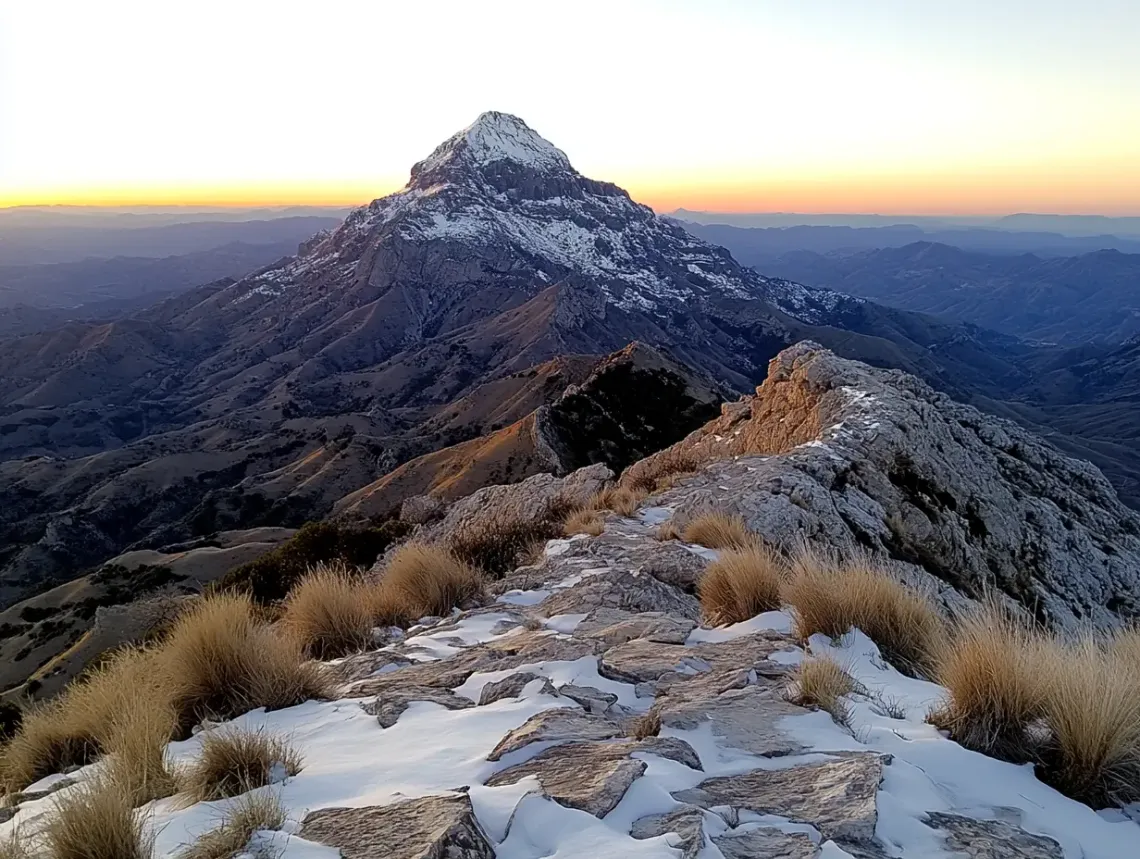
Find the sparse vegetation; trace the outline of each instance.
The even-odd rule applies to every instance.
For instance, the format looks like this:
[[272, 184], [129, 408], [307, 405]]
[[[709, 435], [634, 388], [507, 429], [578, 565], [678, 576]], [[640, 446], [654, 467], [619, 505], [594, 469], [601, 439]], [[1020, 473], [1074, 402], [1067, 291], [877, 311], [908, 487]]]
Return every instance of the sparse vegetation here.
[[640, 740], [659, 735], [661, 727], [661, 721], [659, 712], [653, 708], [649, 711], [633, 720], [628, 731], [630, 738]]
[[143, 817], [135, 812], [133, 795], [113, 778], [104, 776], [62, 793], [55, 803], [54, 813], [48, 816], [42, 831], [43, 840], [51, 859], [150, 859], [154, 842]]
[[318, 659], [330, 659], [363, 649], [370, 643], [373, 624], [372, 606], [368, 595], [369, 587], [358, 577], [341, 565], [320, 564], [311, 570], [291, 591], [285, 601], [282, 623], [287, 631], [294, 636], [308, 656]]
[[816, 707], [830, 714], [837, 723], [845, 725], [849, 724], [850, 718], [849, 710], [842, 698], [858, 690], [858, 683], [831, 657], [813, 657], [799, 665], [794, 676], [792, 689], [790, 697], [794, 702], [803, 706]]
[[263, 731], [237, 728], [221, 728], [203, 734], [200, 755], [184, 772], [180, 780], [182, 789], [192, 801], [208, 801], [237, 796], [299, 772], [302, 764], [300, 756], [285, 739]]
[[963, 746], [998, 758], [1020, 762], [1035, 759], [1034, 742], [1030, 734], [1030, 727], [1043, 716], [1049, 685], [1047, 673], [1055, 667], [1057, 655], [1044, 635], [995, 606], [986, 606], [963, 619], [955, 628], [952, 645], [946, 648], [937, 668], [936, 680], [949, 691], [947, 700], [929, 716], [931, 722], [947, 731]]
[[678, 479], [693, 473], [701, 466], [701, 460], [693, 451], [675, 446], [631, 466], [621, 476], [620, 485], [645, 495], [659, 492], [671, 487]]
[[835, 639], [845, 635], [851, 627], [857, 627], [877, 644], [885, 657], [902, 670], [930, 676], [946, 641], [945, 625], [939, 612], [925, 595], [898, 582], [861, 555], [842, 561], [803, 549], [793, 561], [791, 577], [784, 587], [784, 598], [794, 609], [796, 634], [805, 640], [818, 632]]
[[1052, 659], [1042, 669], [1048, 685], [1043, 710], [1049, 737], [1042, 751], [1039, 771], [1045, 779], [1064, 793], [1095, 808], [1126, 804], [1140, 800], [1140, 687], [1136, 673], [1123, 664], [1119, 655], [1092, 638], [1085, 638], [1064, 648], [1054, 646], [1049, 652]]
[[597, 495], [592, 503], [599, 509], [607, 509], [623, 517], [630, 517], [635, 514], [641, 502], [645, 496], [645, 492], [619, 485], [607, 487]]
[[272, 831], [281, 829], [286, 820], [286, 813], [279, 797], [267, 791], [259, 791], [242, 795], [229, 807], [220, 825], [199, 837], [197, 841], [178, 855], [178, 859], [228, 859], [243, 851], [248, 845], [254, 834], [260, 831]]
[[699, 581], [697, 591], [706, 621], [713, 626], [742, 622], [762, 612], [777, 609], [781, 606], [782, 571], [780, 562], [770, 549], [757, 541], [746, 547], [723, 552], [718, 560], [708, 566]]
[[380, 583], [378, 600], [388, 603], [386, 611], [411, 621], [427, 615], [446, 615], [455, 607], [480, 597], [482, 592], [482, 581], [478, 570], [444, 546], [410, 543], [401, 547], [392, 557]]
[[660, 541], [682, 540], [683, 534], [679, 528], [675, 516], [659, 526], [655, 534], [655, 538]]
[[565, 536], [573, 536], [579, 534], [585, 534], [596, 536], [602, 533], [604, 528], [604, 515], [598, 510], [587, 508], [570, 513], [565, 521], [564, 532]]
[[683, 530], [683, 536], [686, 542], [700, 545], [713, 549], [741, 549], [750, 546], [757, 540], [756, 535], [749, 530], [740, 515], [730, 515], [720, 512], [710, 512], [697, 515], [686, 523]]
[[32, 852], [25, 837], [19, 832], [14, 830], [3, 836], [0, 836], [0, 859], [32, 859]]
[[125, 701], [123, 710], [114, 716], [105, 751], [110, 755], [109, 773], [119, 789], [125, 792], [135, 807], [173, 794], [176, 790], [175, 777], [168, 760], [166, 747], [174, 727], [174, 714], [164, 702], [158, 702], [153, 696], [136, 696]]
[[272, 709], [290, 706], [311, 698], [323, 697], [327, 690], [327, 684], [319, 666], [304, 662], [300, 647], [296, 642], [259, 620], [249, 597], [235, 594], [214, 594], [203, 599], [176, 621], [160, 652], [169, 680], [171, 699], [179, 729], [183, 733], [204, 718], [227, 719], [257, 707]]
[[341, 563], [351, 567], [369, 566], [394, 542], [406, 536], [410, 526], [393, 518], [377, 526], [361, 528], [333, 522], [311, 522], [304, 525], [289, 540], [256, 560], [239, 566], [228, 572], [209, 587], [210, 593], [237, 592], [249, 595], [256, 603], [268, 604], [284, 599], [296, 583], [313, 567], [319, 564]]

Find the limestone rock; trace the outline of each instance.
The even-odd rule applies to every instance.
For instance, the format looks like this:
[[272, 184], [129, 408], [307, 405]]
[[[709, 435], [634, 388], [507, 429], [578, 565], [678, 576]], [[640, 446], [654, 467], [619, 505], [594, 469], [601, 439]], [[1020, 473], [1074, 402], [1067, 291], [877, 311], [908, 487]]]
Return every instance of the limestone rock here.
[[603, 817], [617, 805], [628, 788], [646, 769], [646, 762], [629, 757], [636, 752], [660, 755], [699, 769], [699, 759], [688, 743], [672, 738], [651, 737], [641, 741], [631, 740], [612, 742], [575, 742], [554, 746], [526, 762], [494, 774], [486, 783], [489, 787], [511, 784], [532, 775], [536, 776], [545, 794], [560, 804]]
[[482, 688], [478, 704], [483, 706], [505, 698], [517, 698], [521, 693], [524, 687], [533, 681], [538, 680], [542, 681], [542, 693], [549, 694], [554, 694], [554, 688], [549, 679], [532, 672], [518, 672], [496, 682], [489, 683]]
[[706, 844], [706, 840], [703, 829], [704, 813], [700, 808], [689, 806], [680, 808], [667, 814], [655, 815], [640, 818], [633, 823], [630, 834], [634, 839], [645, 839], [657, 837], [669, 833], [675, 833], [677, 839], [670, 844], [681, 850], [680, 859], [695, 859]]
[[1063, 859], [1064, 853], [1059, 844], [1051, 838], [1031, 834], [1010, 823], [996, 820], [979, 820], [953, 814], [932, 812], [928, 816], [928, 822], [933, 828], [943, 831], [946, 835], [945, 847], [949, 851], [955, 851], [970, 859]]
[[419, 701], [428, 701], [452, 710], [463, 709], [474, 706], [470, 700], [456, 695], [449, 689], [436, 687], [420, 686], [394, 686], [390, 685], [380, 691], [375, 699], [361, 705], [362, 709], [370, 715], [375, 715], [382, 728], [392, 727], [412, 702]]
[[649, 612], [661, 612], [676, 617], [697, 621], [700, 615], [700, 606], [696, 599], [647, 575], [619, 569], [613, 569], [601, 574], [585, 577], [570, 587], [559, 589], [537, 606], [537, 611], [548, 617], [561, 614], [588, 613], [601, 608], [622, 609], [632, 613]]
[[592, 638], [612, 647], [634, 639], [644, 639], [658, 643], [683, 644], [696, 625], [695, 621], [685, 618], [674, 618], [660, 612], [645, 612], [607, 623], [604, 609], [594, 612], [580, 623], [573, 633], [578, 637]]
[[739, 689], [730, 689], [712, 697], [692, 697], [687, 700], [673, 693], [688, 684], [680, 684], [658, 700], [655, 707], [663, 726], [679, 729], [695, 729], [706, 721], [711, 722], [713, 734], [722, 740], [723, 745], [758, 755], [777, 756], [792, 754], [802, 750], [802, 746], [778, 727], [779, 720], [787, 716], [802, 713], [802, 709], [786, 702], [779, 690], [752, 685]]
[[622, 727], [616, 722], [575, 709], [558, 708], [543, 711], [532, 716], [522, 725], [512, 730], [499, 742], [488, 756], [487, 760], [494, 761], [533, 742], [582, 741], [605, 740], [623, 736]]
[[739, 835], [733, 834], [712, 838], [713, 842], [721, 852], [725, 859], [813, 859], [820, 855], [820, 850], [813, 842], [810, 837], [802, 833], [786, 833], [776, 829], [761, 828], [747, 831]]
[[598, 714], [606, 713], [617, 703], [618, 699], [617, 695], [603, 691], [591, 686], [582, 686], [574, 684], [565, 684], [557, 688], [557, 693], [577, 703], [588, 712]]
[[883, 759], [877, 754], [856, 754], [836, 760], [778, 770], [758, 770], [738, 775], [708, 779], [696, 787], [674, 793], [674, 799], [707, 808], [722, 806], [764, 814], [773, 814], [816, 827], [824, 837], [841, 843], [872, 844], [877, 817], [876, 794], [882, 777]]
[[309, 813], [303, 822], [300, 835], [304, 839], [337, 848], [345, 859], [493, 859], [496, 853], [479, 825], [467, 795], [452, 796], [428, 796], [384, 806], [324, 809]]
[[1020, 427], [954, 401], [911, 376], [846, 360], [806, 340], [780, 353], [770, 364], [768, 377], [752, 396], [668, 450], [629, 467], [623, 481], [653, 468], [657, 458], [684, 454], [708, 463], [696, 474], [651, 502], [672, 506], [680, 519], [713, 505], [741, 514], [750, 528], [774, 543], [789, 546], [807, 535], [815, 545], [845, 551], [863, 545], [891, 564], [898, 578], [936, 593], [951, 610], [990, 590], [1061, 627], [1115, 624], [1140, 612], [1140, 516], [1123, 505], [1104, 476], [1091, 464], [1070, 458]]

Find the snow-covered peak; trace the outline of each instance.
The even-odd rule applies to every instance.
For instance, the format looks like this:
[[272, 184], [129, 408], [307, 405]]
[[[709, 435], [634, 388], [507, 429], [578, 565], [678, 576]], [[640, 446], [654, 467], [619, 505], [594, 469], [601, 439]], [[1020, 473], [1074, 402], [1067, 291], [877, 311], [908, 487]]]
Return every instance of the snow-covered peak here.
[[480, 115], [471, 125], [457, 133], [437, 147], [430, 156], [413, 168], [413, 176], [433, 173], [450, 165], [484, 166], [504, 161], [539, 170], [559, 169], [564, 170], [572, 169], [567, 156], [560, 150], [533, 130], [521, 119], [513, 115], [489, 110]]

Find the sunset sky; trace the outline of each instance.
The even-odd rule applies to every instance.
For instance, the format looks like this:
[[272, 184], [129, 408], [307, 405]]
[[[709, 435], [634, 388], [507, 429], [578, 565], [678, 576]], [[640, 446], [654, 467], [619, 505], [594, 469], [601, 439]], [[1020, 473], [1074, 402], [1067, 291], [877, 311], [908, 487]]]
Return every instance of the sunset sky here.
[[485, 109], [514, 112], [563, 149], [583, 174], [615, 181], [660, 210], [934, 213], [1077, 212], [1140, 215], [1140, 2], [1125, 0], [579, 0], [440, 0], [307, 3], [197, 0], [191, 3], [120, 0], [0, 0], [0, 205], [40, 203], [361, 203], [404, 185], [410, 165]]

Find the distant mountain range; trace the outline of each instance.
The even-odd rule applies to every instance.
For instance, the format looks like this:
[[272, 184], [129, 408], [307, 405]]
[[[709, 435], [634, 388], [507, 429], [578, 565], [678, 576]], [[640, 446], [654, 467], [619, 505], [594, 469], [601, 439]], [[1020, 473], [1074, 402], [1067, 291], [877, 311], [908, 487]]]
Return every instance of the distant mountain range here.
[[900, 247], [920, 241], [948, 244], [968, 250], [998, 254], [1032, 253], [1049, 256], [1075, 255], [1105, 249], [1113, 249], [1128, 253], [1140, 253], [1140, 236], [1094, 235], [1071, 236], [1048, 232], [1027, 232], [969, 226], [949, 227], [940, 223], [907, 223], [889, 222], [874, 226], [791, 224], [784, 226], [757, 227], [733, 225], [729, 223], [702, 223], [687, 219], [679, 219], [690, 231], [706, 240], [728, 247], [742, 263], [762, 269], [776, 257], [797, 250], [822, 252]]
[[821, 254], [803, 250], [786, 253], [763, 263], [767, 273], [867, 298], [892, 306], [964, 321], [1022, 338], [1073, 346], [1095, 340], [1121, 342], [1140, 335], [1140, 255], [1103, 250], [1071, 257], [1043, 258], [1028, 254], [1006, 256], [971, 252], [939, 243], [917, 242], [901, 247]]
[[[1130, 379], [1129, 357], [1119, 355], [1112, 376], [1096, 376], [1088, 355], [1034, 347], [1012, 336], [758, 273], [725, 250], [637, 203], [617, 185], [581, 176], [563, 153], [514, 116], [488, 112], [414, 166], [406, 188], [363, 207], [302, 242], [297, 253], [242, 277], [199, 286], [106, 325], [80, 322], [0, 342], [0, 604], [76, 574], [130, 548], [155, 548], [228, 529], [295, 524], [332, 512], [382, 515], [407, 495], [524, 476], [538, 468], [601, 461], [616, 468], [690, 427], [689, 416], [727, 391], [746, 391], [765, 377], [769, 360], [786, 345], [808, 339], [876, 366], [906, 369], [946, 392], [1040, 424], [1107, 464], [1117, 484], [1135, 504], [1140, 465], [1084, 433], [1072, 404], [1083, 384], [1098, 384], [1095, 408], [1111, 410], [1114, 438], [1138, 435], [1140, 407], [1119, 400]], [[573, 441], [572, 427], [586, 419], [599, 428], [597, 449]]]

